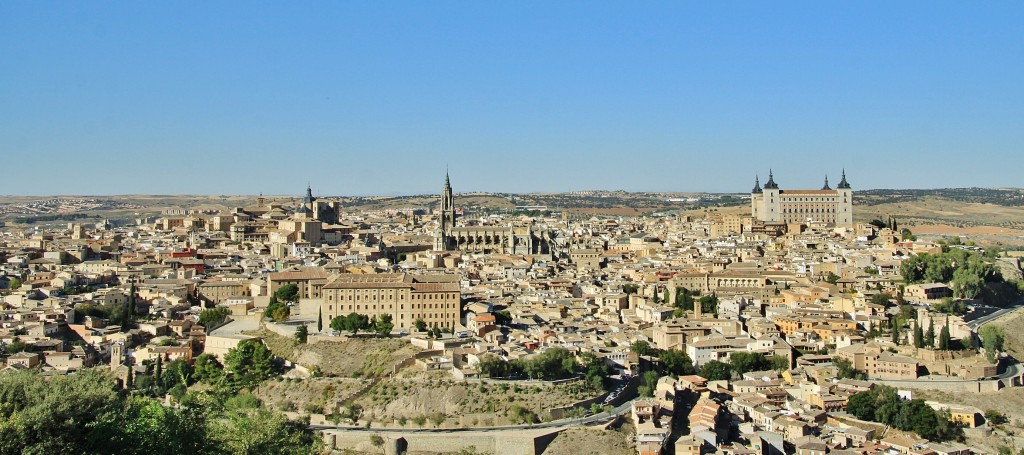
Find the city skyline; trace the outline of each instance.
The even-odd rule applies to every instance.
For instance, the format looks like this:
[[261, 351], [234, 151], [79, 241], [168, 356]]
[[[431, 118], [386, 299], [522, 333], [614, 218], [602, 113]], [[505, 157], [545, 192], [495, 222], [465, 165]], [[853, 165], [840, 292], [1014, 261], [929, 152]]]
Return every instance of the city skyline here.
[[435, 193], [446, 166], [452, 172], [456, 192], [544, 193], [589, 190], [743, 193], [772, 168], [784, 188], [812, 187], [845, 168], [855, 188], [1021, 187], [1013, 171], [1024, 166], [1024, 88], [1019, 84], [1024, 48], [1016, 27], [1024, 6], [1009, 1], [985, 6], [923, 3], [835, 5], [809, 3], [705, 5], [662, 3], [625, 6], [587, 3], [485, 5], [442, 3], [255, 5], [241, 3], [153, 5], [118, 3], [95, 5], [0, 4], [0, 53], [10, 65], [0, 77], [0, 149], [9, 160], [0, 195], [91, 194], [293, 194], [310, 180], [323, 195], [410, 195]]

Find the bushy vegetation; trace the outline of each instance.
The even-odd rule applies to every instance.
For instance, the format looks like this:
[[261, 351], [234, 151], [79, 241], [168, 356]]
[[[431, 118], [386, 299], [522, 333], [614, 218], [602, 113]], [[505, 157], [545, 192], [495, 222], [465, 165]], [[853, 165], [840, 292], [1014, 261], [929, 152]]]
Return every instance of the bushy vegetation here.
[[485, 356], [480, 362], [477, 367], [481, 374], [486, 377], [499, 378], [552, 380], [565, 379], [583, 375], [589, 383], [602, 388], [606, 386], [607, 378], [612, 372], [611, 368], [605, 364], [604, 360], [597, 357], [590, 353], [585, 353], [578, 359], [564, 348], [554, 347], [528, 359], [517, 359], [510, 361], [506, 361], [494, 355]]
[[[183, 361], [159, 362], [152, 365], [149, 373], [138, 378], [129, 376], [122, 389], [110, 373], [101, 369], [90, 369], [68, 376], [43, 378], [34, 370], [0, 375], [0, 435], [0, 454], [42, 453], [155, 454], [253, 454], [257, 453], [288, 454], [315, 453], [319, 451], [318, 438], [305, 429], [302, 423], [289, 421], [281, 414], [264, 407], [260, 401], [240, 388], [210, 355], [203, 355], [196, 359], [194, 367]], [[166, 389], [175, 397], [176, 406], [164, 406], [159, 398]], [[204, 382], [203, 392], [186, 391], [188, 386]], [[235, 365], [235, 372], [246, 370]]]
[[[1015, 299], [1019, 296], [1016, 286], [1007, 286], [1013, 295], [1000, 295], [991, 288], [1005, 282], [998, 268], [993, 264], [994, 252], [979, 253], [974, 251], [943, 245], [943, 252], [935, 254], [920, 254], [903, 261], [901, 265], [901, 274], [905, 282], [909, 283], [937, 282], [948, 283], [958, 298], [965, 299], [983, 298], [990, 303], [997, 304], [1004, 300]], [[959, 242], [958, 238], [952, 243], [955, 247]]]
[[217, 307], [203, 310], [199, 315], [199, 324], [206, 328], [207, 330], [220, 326], [231, 313], [229, 309], [225, 307]]
[[929, 407], [922, 399], [906, 400], [901, 399], [894, 388], [885, 386], [877, 386], [871, 390], [858, 393], [851, 396], [847, 405], [847, 411], [859, 419], [877, 422], [892, 426], [903, 431], [913, 431], [922, 437], [933, 441], [964, 440], [964, 434], [962, 429], [952, 424], [947, 413], [938, 412]]
[[366, 315], [353, 312], [347, 315], [338, 316], [333, 319], [330, 324], [331, 328], [338, 331], [349, 331], [354, 335], [361, 331], [372, 331], [382, 336], [386, 336], [390, 334], [394, 327], [392, 315], [386, 313], [381, 315], [379, 319], [375, 315], [372, 319]]
[[660, 353], [659, 357], [666, 374], [674, 376], [690, 375], [696, 373], [692, 360], [686, 353], [680, 350], [665, 350]]
[[290, 308], [288, 304], [297, 302], [298, 298], [298, 287], [294, 284], [286, 284], [274, 292], [270, 299], [268, 306], [264, 311], [264, 316], [276, 322], [288, 320], [290, 316]]
[[989, 361], [994, 361], [997, 354], [1002, 351], [1005, 339], [1005, 333], [1002, 327], [991, 325], [985, 325], [979, 330], [979, 335], [987, 357]]
[[700, 376], [712, 381], [719, 380], [727, 380], [731, 379], [732, 371], [729, 364], [715, 360], [711, 360], [703, 365], [699, 373]]
[[833, 365], [838, 369], [837, 376], [841, 379], [859, 379], [863, 380], [867, 378], [865, 373], [855, 370], [851, 361], [844, 358], [838, 358], [838, 357], [833, 360]]
[[719, 301], [717, 295], [712, 294], [701, 296], [700, 292], [696, 291], [692, 291], [684, 287], [677, 287], [675, 290], [674, 310], [673, 317], [683, 317], [687, 311], [693, 310], [696, 301], [700, 301], [701, 311], [704, 314], [717, 316], [718, 312], [717, 308]]

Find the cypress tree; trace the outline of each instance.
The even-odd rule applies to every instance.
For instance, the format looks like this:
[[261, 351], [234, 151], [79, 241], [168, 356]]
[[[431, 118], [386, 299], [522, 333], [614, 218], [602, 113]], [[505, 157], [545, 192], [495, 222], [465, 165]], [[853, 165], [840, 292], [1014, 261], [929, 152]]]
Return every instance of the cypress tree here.
[[126, 390], [130, 390], [133, 388], [134, 384], [134, 369], [130, 367], [129, 367], [126, 378], [125, 383], [125, 388]]
[[321, 333], [323, 328], [322, 307], [319, 312], [317, 325], [318, 329], [318, 333]]
[[136, 295], [137, 289], [133, 278], [131, 283], [130, 290], [130, 294], [128, 297], [128, 320], [132, 320], [135, 318], [137, 309], [136, 308]]
[[930, 348], [934, 347], [935, 340], [936, 336], [934, 326], [934, 319], [931, 319], [928, 330], [925, 335], [925, 345]]
[[913, 321], [913, 347], [925, 347], [925, 331], [921, 329], [921, 324], [917, 321]]
[[939, 339], [939, 350], [950, 350], [950, 343], [949, 318], [947, 314], [946, 318], [946, 322], [940, 332]]
[[898, 325], [898, 318], [893, 317], [890, 321], [892, 340], [895, 344], [899, 345], [900, 339], [900, 331]]

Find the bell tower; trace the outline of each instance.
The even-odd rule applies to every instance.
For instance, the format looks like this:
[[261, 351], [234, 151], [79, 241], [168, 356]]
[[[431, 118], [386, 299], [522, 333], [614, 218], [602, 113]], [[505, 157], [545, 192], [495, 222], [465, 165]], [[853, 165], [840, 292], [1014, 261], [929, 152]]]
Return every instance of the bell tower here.
[[434, 249], [438, 251], [446, 251], [454, 249], [454, 244], [451, 231], [455, 224], [455, 217], [454, 198], [448, 173], [446, 170], [445, 182], [442, 191], [439, 210], [438, 226], [435, 235], [435, 242]]

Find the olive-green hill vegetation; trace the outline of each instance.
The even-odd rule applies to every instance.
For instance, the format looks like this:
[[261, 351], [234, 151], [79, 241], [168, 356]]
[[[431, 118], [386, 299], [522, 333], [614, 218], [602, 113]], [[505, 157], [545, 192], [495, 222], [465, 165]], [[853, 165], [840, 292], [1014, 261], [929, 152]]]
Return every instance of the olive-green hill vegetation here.
[[[199, 356], [193, 365], [180, 361], [147, 363], [145, 373], [127, 375], [122, 383], [103, 368], [89, 369], [67, 376], [43, 377], [36, 370], [0, 374], [0, 454], [45, 454], [68, 453], [125, 454], [300, 454], [320, 452], [320, 440], [300, 422], [289, 421], [283, 414], [265, 406], [248, 391], [278, 374], [268, 351], [259, 341], [244, 341], [225, 356], [225, 365], [206, 354]], [[165, 394], [170, 396], [170, 406], [164, 403]]]

